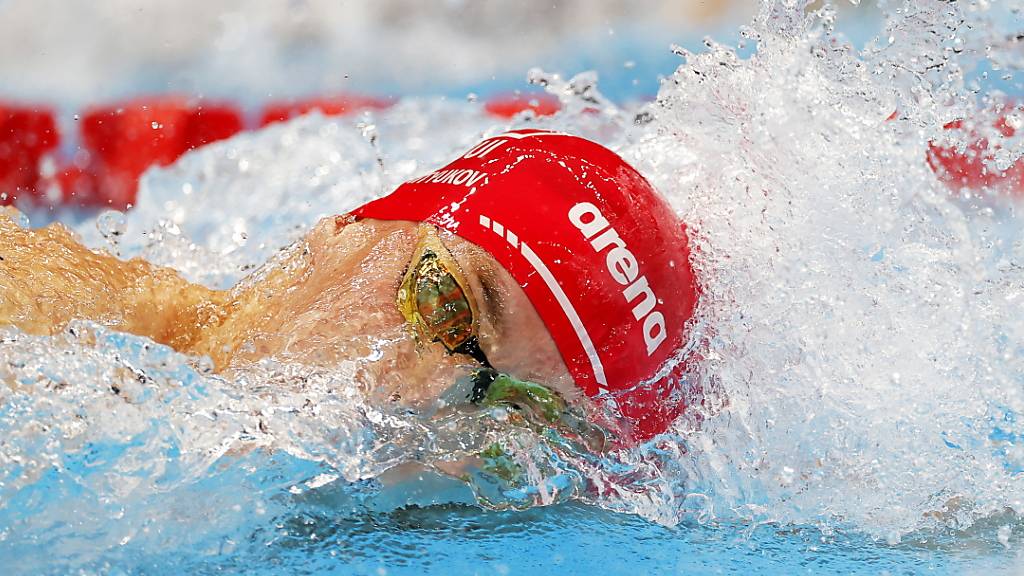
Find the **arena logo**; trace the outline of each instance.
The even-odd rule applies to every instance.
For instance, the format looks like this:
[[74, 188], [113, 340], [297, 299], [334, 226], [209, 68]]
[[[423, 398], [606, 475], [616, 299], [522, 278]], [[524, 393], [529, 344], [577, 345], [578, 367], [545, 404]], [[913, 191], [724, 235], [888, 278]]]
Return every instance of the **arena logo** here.
[[588, 202], [581, 202], [572, 207], [568, 214], [570, 220], [575, 227], [580, 230], [596, 252], [600, 254], [604, 250], [611, 247], [605, 256], [607, 269], [612, 278], [619, 284], [625, 286], [621, 294], [630, 305], [642, 297], [632, 308], [632, 313], [636, 321], [643, 321], [643, 332], [648, 356], [651, 356], [666, 339], [665, 316], [655, 308], [658, 301], [645, 276], [640, 274], [639, 264], [635, 256], [596, 206]]

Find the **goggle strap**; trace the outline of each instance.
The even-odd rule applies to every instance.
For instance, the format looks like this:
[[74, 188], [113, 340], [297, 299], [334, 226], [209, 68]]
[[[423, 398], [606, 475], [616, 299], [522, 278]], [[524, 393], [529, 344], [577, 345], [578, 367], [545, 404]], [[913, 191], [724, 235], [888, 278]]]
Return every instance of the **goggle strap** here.
[[469, 356], [480, 363], [483, 367], [490, 369], [492, 367], [481, 347], [477, 336], [473, 335], [450, 352]]
[[487, 392], [499, 374], [493, 368], [487, 367], [473, 372], [472, 377], [473, 388], [470, 394], [469, 400], [474, 404], [478, 404], [484, 400], [487, 396]]

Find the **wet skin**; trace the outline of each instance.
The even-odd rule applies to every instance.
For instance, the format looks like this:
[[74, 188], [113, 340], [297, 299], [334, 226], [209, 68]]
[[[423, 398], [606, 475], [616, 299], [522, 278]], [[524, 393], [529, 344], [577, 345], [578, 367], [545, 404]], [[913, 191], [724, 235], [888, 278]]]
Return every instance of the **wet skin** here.
[[[178, 273], [137, 258], [124, 262], [106, 253], [85, 248], [60, 223], [36, 230], [25, 230], [0, 213], [0, 326], [11, 325], [30, 334], [55, 334], [74, 319], [86, 319], [168, 345], [184, 353], [211, 357], [218, 371], [226, 373], [266, 357], [328, 368], [359, 359], [357, 378], [370, 397], [417, 407], [428, 403], [479, 364], [466, 356], [448, 353], [442, 344], [417, 338], [396, 307], [396, 294], [419, 238], [416, 223], [367, 220], [352, 222], [342, 217], [323, 219], [301, 240], [229, 290], [218, 291], [187, 282]], [[443, 232], [440, 237], [459, 266], [477, 310], [480, 346], [496, 370], [548, 385], [573, 402], [580, 396], [548, 332], [520, 287], [490, 255], [467, 241]]]

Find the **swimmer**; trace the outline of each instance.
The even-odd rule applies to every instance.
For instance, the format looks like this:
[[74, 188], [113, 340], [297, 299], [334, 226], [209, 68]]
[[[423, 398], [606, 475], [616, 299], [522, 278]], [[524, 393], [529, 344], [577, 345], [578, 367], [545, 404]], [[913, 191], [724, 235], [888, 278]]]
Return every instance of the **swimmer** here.
[[568, 406], [583, 414], [614, 413], [614, 421], [601, 421], [621, 443], [640, 441], [663, 431], [687, 406], [680, 380], [686, 325], [697, 301], [684, 226], [640, 174], [609, 150], [579, 137], [527, 129], [484, 140], [448, 166], [403, 184], [395, 192], [344, 215], [320, 220], [305, 237], [229, 290], [214, 290], [188, 282], [176, 272], [136, 258], [127, 262], [83, 246], [60, 224], [28, 231], [0, 213], [0, 322], [30, 334], [55, 334], [74, 319], [85, 319], [164, 344], [188, 354], [210, 357], [218, 371], [226, 373], [267, 357], [330, 368], [346, 361], [359, 361], [357, 378], [370, 400], [426, 408], [460, 381], [470, 383], [462, 395], [467, 403], [488, 398], [530, 404], [553, 421], [568, 416]]

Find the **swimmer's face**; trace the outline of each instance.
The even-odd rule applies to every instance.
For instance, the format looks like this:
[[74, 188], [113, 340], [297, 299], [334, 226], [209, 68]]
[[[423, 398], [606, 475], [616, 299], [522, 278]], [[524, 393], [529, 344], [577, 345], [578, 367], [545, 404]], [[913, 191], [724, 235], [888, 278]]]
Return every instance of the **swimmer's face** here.
[[[425, 340], [408, 322], [397, 305], [398, 292], [422, 236], [418, 223], [368, 220], [345, 224], [341, 219], [328, 218], [319, 222], [305, 239], [305, 245], [279, 265], [287, 270], [280, 278], [269, 277], [247, 289], [256, 295], [239, 300], [240, 311], [210, 347], [231, 348], [230, 364], [265, 356], [275, 356], [310, 364], [329, 366], [351, 362], [357, 371], [356, 377], [371, 397], [419, 406], [434, 400], [457, 379], [480, 367], [480, 362], [467, 355], [449, 352], [443, 343]], [[452, 256], [466, 297], [471, 300], [479, 346], [494, 368], [519, 378], [545, 383], [572, 399], [577, 391], [551, 336], [519, 285], [486, 251], [455, 236], [440, 232], [439, 239]]]

